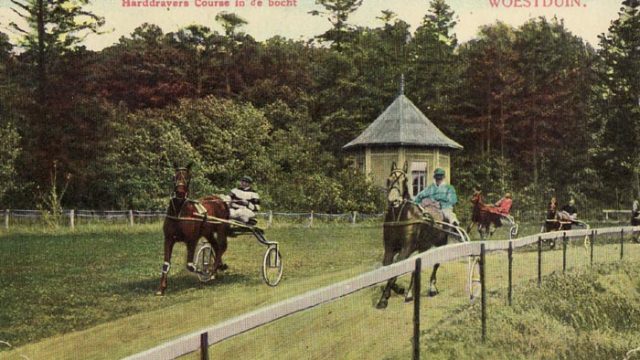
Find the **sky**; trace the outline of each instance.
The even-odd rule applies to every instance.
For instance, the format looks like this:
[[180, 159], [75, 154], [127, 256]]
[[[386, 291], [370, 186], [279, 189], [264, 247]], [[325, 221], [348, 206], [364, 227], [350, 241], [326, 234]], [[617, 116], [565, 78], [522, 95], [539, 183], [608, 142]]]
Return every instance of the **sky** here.
[[[215, 21], [215, 15], [222, 11], [233, 12], [249, 22], [243, 30], [259, 41], [278, 35], [294, 39], [308, 39], [329, 29], [331, 25], [325, 17], [308, 15], [310, 10], [323, 10], [312, 0], [277, 0], [281, 6], [268, 5], [270, 0], [172, 0], [188, 3], [189, 7], [127, 7], [122, 4], [127, 1], [141, 2], [145, 0], [93, 0], [89, 9], [106, 20], [105, 34], [88, 36], [84, 43], [89, 49], [98, 50], [117, 42], [120, 37], [129, 35], [137, 27], [145, 22], [157, 24], [166, 32], [171, 32], [192, 24], [206, 25], [214, 30], [223, 31]], [[542, 16], [564, 19], [565, 27], [597, 48], [598, 35], [606, 32], [610, 24], [617, 16], [622, 0], [450, 0], [446, 1], [456, 13], [458, 21], [455, 31], [460, 41], [465, 42], [475, 37], [480, 26], [500, 21], [517, 27], [531, 18]], [[429, 0], [364, 0], [362, 5], [350, 18], [350, 23], [363, 26], [378, 26], [382, 24], [378, 17], [382, 10], [392, 10], [401, 19], [409, 23], [412, 31], [417, 28], [428, 9]], [[7, 32], [7, 24], [18, 19], [11, 9], [10, 0], [0, 0], [0, 31]], [[201, 2], [224, 3], [222, 6], [197, 7]], [[235, 1], [245, 1], [245, 7], [236, 6]], [[263, 1], [262, 6], [252, 6], [252, 2]], [[146, 0], [149, 3], [156, 0]]]

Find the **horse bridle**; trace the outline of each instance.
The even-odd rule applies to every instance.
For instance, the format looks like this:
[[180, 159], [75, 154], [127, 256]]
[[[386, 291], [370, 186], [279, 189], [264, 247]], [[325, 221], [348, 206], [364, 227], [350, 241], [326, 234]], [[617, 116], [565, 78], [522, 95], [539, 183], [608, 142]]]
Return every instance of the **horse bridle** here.
[[177, 195], [177, 189], [181, 186], [183, 186], [185, 191], [184, 192], [185, 199], [189, 191], [190, 180], [189, 171], [188, 169], [184, 168], [178, 168], [174, 177], [174, 195]]
[[405, 179], [402, 181], [406, 181], [406, 173], [399, 169], [394, 169], [389, 176], [389, 178], [393, 178], [392, 182], [387, 187], [387, 200], [391, 197], [390, 195], [393, 190], [397, 191], [399, 195], [398, 199], [400, 200], [392, 202], [395, 208], [401, 203], [404, 198], [404, 192], [401, 184], [401, 179]]
[[[175, 216], [179, 217], [186, 202], [187, 197], [189, 192], [190, 178], [189, 173], [189, 169], [185, 168], [177, 168], [174, 177], [174, 191], [172, 196], [172, 200], [170, 201], [171, 207]], [[175, 199], [181, 201], [179, 210], [177, 208]], [[184, 188], [184, 192], [179, 192], [177, 188], [182, 187]]]

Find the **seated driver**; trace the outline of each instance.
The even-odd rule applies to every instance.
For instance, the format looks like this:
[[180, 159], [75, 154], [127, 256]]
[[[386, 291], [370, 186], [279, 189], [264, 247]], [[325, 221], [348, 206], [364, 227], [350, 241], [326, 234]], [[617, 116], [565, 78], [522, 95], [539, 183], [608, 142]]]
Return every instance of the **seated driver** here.
[[459, 223], [456, 215], [453, 211], [453, 207], [457, 202], [457, 195], [453, 186], [449, 184], [444, 183], [445, 171], [441, 168], [437, 168], [434, 172], [435, 183], [433, 183], [423, 190], [415, 197], [414, 202], [420, 206], [424, 200], [429, 200], [435, 202], [443, 214], [445, 220], [454, 225], [458, 226]]
[[239, 186], [231, 190], [230, 219], [253, 225], [257, 223], [255, 212], [260, 210], [260, 199], [258, 193], [252, 189], [251, 185], [253, 181], [251, 177], [247, 176], [243, 176], [239, 182]]
[[512, 197], [511, 193], [507, 192], [503, 197], [494, 204], [495, 208], [499, 214], [506, 216], [510, 214], [510, 210], [512, 206]]
[[561, 214], [564, 218], [568, 218], [572, 221], [576, 221], [577, 219], [577, 210], [575, 206], [575, 203], [574, 199], [570, 199], [569, 203], [562, 208]]

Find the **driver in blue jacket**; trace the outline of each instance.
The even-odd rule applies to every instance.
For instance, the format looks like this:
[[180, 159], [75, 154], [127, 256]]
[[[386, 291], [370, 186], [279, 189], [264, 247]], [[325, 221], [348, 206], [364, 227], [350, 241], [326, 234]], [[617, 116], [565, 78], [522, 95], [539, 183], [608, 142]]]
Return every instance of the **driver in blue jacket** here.
[[445, 171], [441, 168], [437, 168], [434, 172], [435, 183], [433, 183], [423, 190], [415, 197], [414, 202], [420, 206], [424, 200], [430, 200], [436, 203], [443, 214], [445, 219], [450, 223], [457, 226], [459, 222], [456, 215], [453, 211], [453, 207], [457, 202], [457, 195], [454, 187], [452, 185], [444, 183]]

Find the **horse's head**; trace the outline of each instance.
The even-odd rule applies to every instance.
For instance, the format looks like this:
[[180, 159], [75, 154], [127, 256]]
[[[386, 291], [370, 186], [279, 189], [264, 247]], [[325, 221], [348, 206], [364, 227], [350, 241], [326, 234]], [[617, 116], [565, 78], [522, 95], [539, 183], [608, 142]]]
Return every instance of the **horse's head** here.
[[483, 200], [482, 193], [482, 191], [480, 190], [475, 190], [471, 198], [471, 202], [475, 205], [477, 204], [481, 204]]
[[408, 165], [405, 161], [404, 169], [398, 169], [394, 161], [392, 165], [391, 173], [387, 179], [387, 199], [390, 204], [396, 205], [400, 204], [404, 200], [410, 199], [409, 187], [407, 175], [407, 171]]
[[548, 205], [547, 212], [547, 219], [554, 219], [556, 216], [557, 212], [557, 208], [558, 206], [556, 197], [552, 197]]
[[186, 167], [175, 167], [174, 184], [174, 193], [176, 198], [184, 199], [188, 196], [191, 177], [190, 170], [191, 164]]

